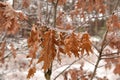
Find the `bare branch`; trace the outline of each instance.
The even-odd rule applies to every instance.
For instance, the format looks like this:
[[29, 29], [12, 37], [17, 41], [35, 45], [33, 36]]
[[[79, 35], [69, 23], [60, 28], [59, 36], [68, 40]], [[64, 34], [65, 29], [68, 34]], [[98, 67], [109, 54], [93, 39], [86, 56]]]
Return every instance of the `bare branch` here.
[[106, 56], [117, 55], [120, 53], [118, 52], [115, 53], [107, 54], [100, 55], [102, 56]]
[[53, 80], [55, 80], [62, 74], [75, 63], [81, 59], [85, 56], [88, 54], [86, 54], [82, 56], [78, 59], [74, 61], [70, 64], [69, 65], [69, 66], [65, 68], [62, 72], [57, 75]]
[[59, 0], [57, 0], [55, 4], [54, 5], [54, 19], [53, 26], [55, 29], [56, 25], [56, 20], [57, 12], [57, 8]]
[[111, 59], [120, 58], [120, 56], [115, 56], [111, 57], [101, 58], [102, 59]]
[[92, 76], [90, 80], [94, 80], [93, 79], [96, 73], [99, 63], [101, 60], [102, 55], [104, 48], [105, 43], [108, 32], [108, 30], [107, 30], [104, 36], [102, 41], [101, 50], [100, 50], [98, 58], [93, 72]]
[[120, 2], [120, 0], [117, 0], [116, 3], [115, 7], [114, 7], [113, 11], [116, 10]]
[[[115, 52], [117, 53], [114, 53], [102, 55], [101, 59], [110, 59], [119, 58], [120, 56], [120, 55], [118, 55], [120, 52]], [[109, 56], [111, 57], [108, 57]]]
[[1, 38], [1, 39], [0, 43], [5, 40], [5, 38], [7, 34], [7, 32], [4, 32], [2, 37]]
[[83, 58], [85, 61], [93, 65], [95, 65], [95, 64], [84, 58]]
[[11, 55], [11, 52], [5, 56], [4, 57], [0, 59], [0, 61], [7, 58]]

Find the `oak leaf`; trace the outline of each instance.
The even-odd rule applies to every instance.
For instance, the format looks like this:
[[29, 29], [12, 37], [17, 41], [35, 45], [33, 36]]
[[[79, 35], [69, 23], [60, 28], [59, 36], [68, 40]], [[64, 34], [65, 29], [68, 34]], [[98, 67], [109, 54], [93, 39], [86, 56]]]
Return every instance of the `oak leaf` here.
[[65, 35], [65, 33], [61, 32], [58, 34], [58, 36], [57, 40], [55, 44], [56, 44], [58, 48], [57, 47], [58, 52], [57, 50], [57, 55], [58, 61], [62, 62], [61, 61], [61, 60], [60, 53], [61, 53], [65, 54], [64, 47], [65, 43], [64, 45]]
[[5, 50], [6, 42], [4, 42], [6, 41], [2, 42], [0, 50], [0, 60], [3, 64], [4, 62], [4, 58]]
[[79, 48], [79, 41], [77, 37], [73, 32], [69, 37], [65, 39], [65, 51], [67, 55], [71, 56], [72, 53], [73, 55], [74, 53], [75, 57], [79, 57], [79, 52], [78, 54]]
[[9, 45], [11, 46], [10, 50], [11, 50], [13, 57], [16, 58], [16, 49], [15, 49], [13, 44]]
[[116, 31], [120, 29], [120, 23], [117, 15], [113, 14], [113, 15], [108, 18], [110, 19], [108, 19], [106, 24], [109, 31], [114, 32], [112, 31]]
[[[58, 0], [58, 5], [64, 5], [66, 2], [66, 0]], [[48, 0], [48, 2], [55, 2], [55, 0]]]
[[32, 30], [31, 31], [30, 36], [27, 41], [28, 45], [28, 47], [30, 47], [34, 45], [35, 43], [40, 41], [39, 34], [39, 32], [36, 25], [33, 24]]
[[22, 12], [18, 12], [19, 18], [21, 20], [28, 20], [28, 17], [24, 14]]
[[30, 5], [30, 0], [22, 0], [22, 7], [24, 8], [28, 8]]
[[56, 55], [55, 42], [55, 31], [51, 30], [47, 31], [43, 36], [43, 40], [41, 44], [42, 48], [43, 47], [40, 53], [40, 56], [38, 62], [39, 64], [42, 60], [44, 63], [42, 68], [45, 70], [43, 71], [46, 71], [50, 68], [51, 64], [53, 61]]
[[36, 43], [30, 48], [29, 53], [27, 56], [27, 58], [30, 58], [35, 59], [36, 57], [36, 53], [38, 49], [38, 43]]
[[66, 2], [66, 0], [58, 0], [58, 5], [64, 5]]
[[19, 20], [20, 22], [19, 18], [20, 20], [20, 16], [18, 12], [15, 12], [17, 11], [13, 9], [11, 5], [4, 2], [0, 2], [0, 23], [1, 21], [0, 26], [0, 32], [6, 31], [8, 35], [9, 34], [15, 34], [18, 30], [20, 26]]
[[119, 74], [120, 76], [120, 64], [117, 64], [115, 67], [114, 71], [112, 71], [116, 74]]
[[36, 71], [36, 67], [33, 67], [29, 69], [27, 77], [28, 79], [33, 76]]
[[84, 54], [85, 50], [89, 56], [90, 51], [92, 54], [93, 50], [92, 52], [92, 48], [91, 44], [92, 46], [90, 39], [89, 41], [89, 37], [88, 33], [86, 33], [82, 35], [80, 47], [81, 51], [81, 54]]

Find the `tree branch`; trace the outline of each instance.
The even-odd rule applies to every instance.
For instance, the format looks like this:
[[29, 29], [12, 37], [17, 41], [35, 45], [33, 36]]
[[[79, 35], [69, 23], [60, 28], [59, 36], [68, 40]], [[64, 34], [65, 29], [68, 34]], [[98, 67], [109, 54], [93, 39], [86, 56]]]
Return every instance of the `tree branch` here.
[[53, 80], [55, 80], [62, 74], [75, 63], [81, 59], [85, 56], [88, 54], [86, 54], [82, 56], [78, 59], [74, 61], [70, 64], [69, 65], [69, 66], [65, 68], [62, 72], [57, 75]]
[[112, 56], [114, 57], [110, 57], [100, 58], [103, 59], [110, 59], [119, 58], [120, 56]]
[[5, 56], [4, 57], [0, 59], [0, 61], [7, 58], [11, 55], [11, 52]]
[[56, 20], [57, 12], [57, 8], [59, 0], [57, 0], [55, 4], [53, 4], [54, 6], [54, 19], [53, 26], [55, 29], [56, 25]]
[[90, 80], [94, 80], [93, 79], [96, 73], [99, 63], [101, 59], [102, 54], [103, 52], [106, 39], [108, 32], [108, 30], [107, 30], [103, 38], [103, 39], [100, 52], [99, 51], [99, 55], [95, 66], [92, 76]]
[[1, 38], [1, 39], [0, 43], [5, 40], [5, 38], [7, 34], [7, 32], [5, 31], [2, 37]]
[[93, 65], [95, 65], [95, 64], [84, 58], [83, 58], [85, 61]]
[[115, 7], [114, 7], [113, 11], [116, 10], [119, 4], [120, 0], [117, 0], [116, 3]]
[[117, 55], [120, 53], [118, 52], [115, 53], [107, 54], [100, 55], [102, 56], [106, 56]]

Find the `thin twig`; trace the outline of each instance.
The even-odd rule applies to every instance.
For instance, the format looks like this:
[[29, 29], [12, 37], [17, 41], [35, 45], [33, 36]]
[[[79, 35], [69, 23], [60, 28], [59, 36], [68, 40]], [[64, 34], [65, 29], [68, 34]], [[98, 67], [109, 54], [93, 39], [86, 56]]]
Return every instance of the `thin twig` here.
[[57, 12], [57, 8], [59, 0], [57, 0], [56, 3], [52, 4], [54, 5], [54, 21], [53, 26], [55, 29], [56, 25], [56, 20]]
[[92, 44], [92, 45], [98, 52], [99, 54], [100, 51], [97, 47], [96, 45]]
[[120, 58], [120, 56], [115, 56], [111, 57], [101, 58], [102, 59], [109, 59]]
[[4, 32], [3, 36], [1, 38], [1, 42], [5, 40], [7, 33], [8, 32]]
[[119, 52], [115, 52], [117, 53], [106, 54], [100, 55], [103, 56], [107, 56], [116, 55], [117, 54], [118, 56]]
[[103, 48], [106, 48], [108, 44], [109, 46], [110, 42], [113, 38], [112, 38], [107, 42], [106, 43]]
[[82, 56], [78, 59], [74, 61], [70, 64], [69, 65], [69, 66], [65, 68], [62, 72], [57, 75], [53, 80], [55, 80], [62, 74], [75, 63], [81, 59], [85, 56], [88, 54], [86, 54]]
[[[48, 4], [48, 0], [47, 1], [47, 16], [46, 21], [48, 25], [50, 22], [50, 17], [52, 16], [50, 16], [52, 13], [52, 8], [54, 7], [51, 6], [50, 10], [49, 10], [48, 6], [49, 8]], [[53, 1], [52, 4], [54, 4]]]
[[117, 0], [116, 3], [115, 7], [114, 7], [113, 11], [116, 10], [119, 4], [120, 0]]
[[84, 58], [83, 58], [85, 61], [93, 65], [95, 65], [95, 64]]
[[7, 58], [11, 55], [11, 52], [5, 56], [4, 57], [0, 59], [0, 61]]
[[108, 30], [107, 30], [103, 38], [103, 39], [100, 52], [99, 51], [99, 55], [95, 66], [92, 76], [90, 80], [94, 80], [93, 79], [96, 73], [99, 63], [101, 59], [102, 54], [104, 49], [104, 44], [105, 46], [104, 42], [105, 43], [108, 32]]

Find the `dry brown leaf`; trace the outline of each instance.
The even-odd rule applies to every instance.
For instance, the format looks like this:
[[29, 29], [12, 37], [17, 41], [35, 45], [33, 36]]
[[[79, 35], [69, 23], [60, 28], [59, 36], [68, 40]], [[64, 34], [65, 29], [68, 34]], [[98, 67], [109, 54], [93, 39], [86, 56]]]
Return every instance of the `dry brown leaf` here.
[[13, 44], [9, 45], [11, 46], [10, 50], [11, 50], [13, 57], [16, 58], [16, 49], [15, 49]]
[[51, 64], [53, 61], [56, 55], [55, 42], [55, 31], [51, 30], [47, 31], [43, 36], [43, 40], [41, 46], [43, 47], [40, 54], [40, 58], [39, 58], [38, 62], [39, 64], [42, 60], [44, 63], [44, 64], [42, 68], [46, 71], [47, 70], [50, 68]]
[[6, 31], [8, 35], [9, 34], [15, 34], [18, 30], [20, 26], [18, 25], [20, 25], [19, 20], [20, 22], [19, 18], [20, 19], [19, 15], [20, 17], [19, 13], [14, 10], [11, 5], [8, 4], [3, 2], [0, 2], [0, 6], [1, 4], [0, 9], [0, 20], [1, 18], [0, 23], [1, 21], [0, 26], [0, 30], [1, 32]]
[[0, 60], [3, 64], [4, 62], [4, 58], [5, 50], [6, 42], [2, 42], [0, 50]]
[[38, 43], [34, 43], [34, 46], [33, 44], [29, 51], [29, 55], [28, 53], [27, 58], [30, 58], [35, 59], [36, 57], [36, 53], [38, 49]]
[[71, 80], [77, 80], [78, 75], [77, 74], [77, 70], [72, 69], [70, 70], [69, 71], [69, 72], [71, 76]]
[[27, 77], [28, 79], [33, 76], [36, 71], [36, 67], [33, 67], [29, 69]]
[[110, 18], [109, 16], [109, 19], [108, 19], [106, 24], [109, 31], [111, 32], [116, 31], [120, 29], [120, 23], [117, 15], [113, 14]]
[[22, 7], [24, 8], [28, 8], [30, 5], [30, 0], [22, 0]]
[[39, 42], [40, 40], [39, 36], [39, 32], [36, 25], [33, 25], [30, 35], [30, 36], [27, 41], [28, 45], [28, 47], [30, 47], [34, 45], [34, 44]]
[[120, 76], [120, 64], [117, 64], [115, 67], [114, 71], [112, 71], [116, 74], [119, 74]]
[[70, 24], [66, 24], [65, 29], [66, 30], [71, 30], [75, 28]]
[[93, 52], [92, 49], [92, 45], [90, 40], [89, 39], [89, 35], [86, 33], [82, 35], [80, 49], [81, 47], [81, 54], [84, 54], [85, 50], [89, 56], [90, 51], [92, 53]]
[[62, 17], [57, 17], [56, 22], [57, 25], [60, 29], [62, 27], [61, 23], [62, 25]]
[[64, 5], [66, 2], [66, 0], [58, 0], [58, 5]]
[[[64, 5], [66, 2], [66, 0], [58, 0], [58, 5]], [[47, 0], [50, 2], [55, 2], [55, 0]]]
[[69, 37], [65, 39], [65, 51], [67, 55], [71, 56], [71, 54], [74, 54], [75, 57], [79, 57], [79, 52], [78, 54], [79, 48], [79, 41], [77, 37], [73, 32]]
[[48, 0], [48, 2], [53, 2], [55, 0]]
[[108, 63], [105, 65], [105, 69], [111, 69], [112, 67], [111, 63]]
[[21, 20], [28, 20], [28, 17], [21, 12], [18, 12], [19, 18]]

